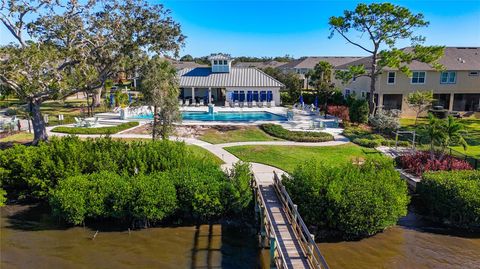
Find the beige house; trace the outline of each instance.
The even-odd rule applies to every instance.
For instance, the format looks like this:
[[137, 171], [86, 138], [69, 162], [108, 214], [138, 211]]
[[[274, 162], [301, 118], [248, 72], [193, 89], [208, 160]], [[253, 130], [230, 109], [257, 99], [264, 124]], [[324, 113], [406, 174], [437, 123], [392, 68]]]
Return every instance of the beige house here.
[[[406, 116], [415, 115], [406, 101], [407, 94], [418, 90], [432, 90], [436, 100], [434, 105], [441, 106], [450, 111], [480, 111], [480, 47], [446, 47], [444, 56], [439, 61], [444, 67], [444, 71], [437, 71], [430, 66], [420, 62], [413, 62], [409, 66], [412, 72], [412, 76], [408, 77], [400, 71], [388, 68], [379, 76], [376, 86], [376, 94], [375, 98], [379, 107], [386, 109], [398, 109], [402, 111], [402, 115]], [[370, 79], [366, 77], [361, 77], [342, 87], [345, 95], [356, 94], [357, 96], [366, 98], [369, 94], [370, 84]], [[337, 69], [346, 69], [352, 65], [362, 65], [369, 66], [369, 58], [363, 58], [337, 67]]]

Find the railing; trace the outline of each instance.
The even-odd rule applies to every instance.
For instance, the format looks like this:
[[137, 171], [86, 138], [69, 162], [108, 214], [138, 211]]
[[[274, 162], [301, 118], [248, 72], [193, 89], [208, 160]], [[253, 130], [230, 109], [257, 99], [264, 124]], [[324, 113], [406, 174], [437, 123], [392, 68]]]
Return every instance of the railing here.
[[315, 242], [314, 237], [309, 231], [302, 218], [298, 212], [296, 203], [294, 204], [286, 190], [277, 174], [274, 171], [274, 188], [277, 194], [280, 199], [287, 216], [290, 222], [303, 251], [306, 256], [309, 263], [312, 268], [318, 268], [329, 269], [328, 265]]
[[260, 209], [261, 221], [262, 222], [261, 226], [265, 228], [265, 232], [268, 237], [269, 242], [270, 246], [270, 251], [271, 263], [276, 265], [276, 268], [281, 268], [279, 269], [287, 268], [287, 264], [284, 253], [283, 254], [282, 250], [280, 246], [279, 248], [277, 243], [279, 241], [272, 226], [272, 221], [265, 207], [265, 200], [262, 193], [259, 188], [258, 183], [254, 177], [253, 183], [253, 187], [255, 192], [256, 202]]

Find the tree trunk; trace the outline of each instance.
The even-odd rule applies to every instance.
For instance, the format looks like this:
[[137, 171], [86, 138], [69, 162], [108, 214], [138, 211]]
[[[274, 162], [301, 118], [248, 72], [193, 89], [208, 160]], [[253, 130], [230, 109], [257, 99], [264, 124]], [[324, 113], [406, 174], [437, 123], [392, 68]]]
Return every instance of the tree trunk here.
[[95, 89], [94, 91], [92, 103], [92, 108], [95, 107], [99, 107], [101, 105], [101, 101], [102, 87]]
[[376, 107], [374, 95], [376, 91], [375, 84], [376, 84], [377, 74], [376, 75], [377, 69], [377, 53], [378, 47], [376, 47], [372, 56], [372, 61], [370, 75], [371, 80], [369, 101], [369, 109], [370, 115], [373, 115], [375, 111], [375, 105]]
[[158, 122], [157, 107], [156, 105], [154, 106], [153, 117], [152, 134], [152, 140], [156, 140], [157, 136], [157, 126]]
[[32, 116], [32, 122], [34, 133], [34, 139], [32, 143], [33, 145], [37, 145], [40, 141], [47, 141], [48, 137], [44, 120], [42, 116], [40, 108], [41, 102], [41, 101], [37, 99], [35, 100], [30, 100], [29, 104], [30, 110], [30, 112]]

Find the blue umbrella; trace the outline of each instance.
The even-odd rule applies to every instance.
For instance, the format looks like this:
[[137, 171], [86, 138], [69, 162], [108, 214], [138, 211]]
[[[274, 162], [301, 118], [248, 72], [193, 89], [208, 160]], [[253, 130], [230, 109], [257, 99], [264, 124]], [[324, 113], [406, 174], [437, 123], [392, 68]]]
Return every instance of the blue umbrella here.
[[302, 106], [304, 105], [303, 95], [300, 95], [300, 97], [299, 101]]
[[314, 103], [315, 108], [318, 108], [318, 96], [315, 96]]
[[130, 93], [128, 93], [128, 102], [131, 103], [132, 103], [132, 97]]
[[270, 102], [272, 99], [272, 95], [271, 97], [272, 93], [271, 91], [267, 91], [267, 102]]

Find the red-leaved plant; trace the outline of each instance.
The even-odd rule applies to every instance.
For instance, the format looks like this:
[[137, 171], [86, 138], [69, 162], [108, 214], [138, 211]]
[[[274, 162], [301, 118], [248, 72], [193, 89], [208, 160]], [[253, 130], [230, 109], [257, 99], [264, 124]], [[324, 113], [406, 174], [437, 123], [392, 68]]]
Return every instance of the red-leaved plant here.
[[433, 154], [433, 159], [431, 153], [427, 151], [418, 151], [411, 154], [404, 155], [399, 158], [400, 164], [402, 168], [415, 175], [420, 176], [427, 171], [452, 170], [472, 170], [473, 168], [468, 162], [464, 160], [458, 159], [449, 155], [444, 155], [437, 153]]
[[351, 120], [349, 118], [349, 110], [347, 106], [331, 105], [333, 106], [327, 106], [327, 113], [336, 117], [342, 120], [343, 122]]

